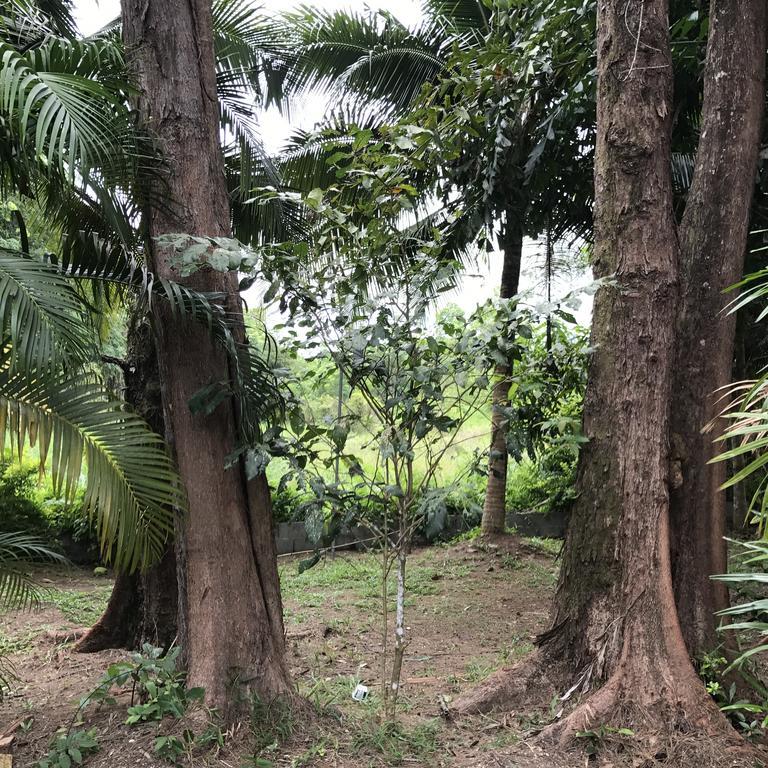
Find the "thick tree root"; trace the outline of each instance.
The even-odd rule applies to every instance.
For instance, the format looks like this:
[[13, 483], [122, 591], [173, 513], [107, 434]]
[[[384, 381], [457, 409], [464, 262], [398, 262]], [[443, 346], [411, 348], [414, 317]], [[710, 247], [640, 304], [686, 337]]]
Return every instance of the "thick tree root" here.
[[130, 642], [125, 631], [117, 627], [109, 626], [99, 622], [86, 631], [75, 645], [74, 650], [79, 653], [96, 653], [107, 650], [114, 649], [118, 649], [130, 647]]
[[448, 717], [487, 713], [493, 711], [517, 709], [521, 706], [528, 708], [550, 702], [556, 688], [544, 670], [545, 666], [538, 651], [525, 660], [510, 668], [503, 668], [493, 674], [486, 680], [459, 698], [449, 710]]
[[110, 599], [100, 619], [79, 641], [73, 648], [80, 653], [94, 653], [110, 649], [134, 647], [137, 632], [139, 607], [140, 603], [137, 575], [130, 575], [120, 572], [117, 576]]
[[[632, 675], [617, 673], [603, 686], [577, 704], [571, 711], [545, 728], [535, 739], [535, 743], [563, 755], [583, 750], [588, 745], [598, 749], [606, 756], [615, 753], [616, 761], [611, 765], [667, 766], [677, 768], [768, 768], [768, 754], [749, 743], [730, 725], [711, 699], [695, 686], [683, 684], [674, 689], [665, 689], [660, 676], [658, 689], [649, 684], [649, 679], [632, 680]], [[538, 651], [515, 667], [501, 670], [457, 700], [448, 713], [449, 717], [525, 709], [549, 704], [554, 694], [560, 690], [561, 670], [553, 668], [549, 674], [544, 653]]]

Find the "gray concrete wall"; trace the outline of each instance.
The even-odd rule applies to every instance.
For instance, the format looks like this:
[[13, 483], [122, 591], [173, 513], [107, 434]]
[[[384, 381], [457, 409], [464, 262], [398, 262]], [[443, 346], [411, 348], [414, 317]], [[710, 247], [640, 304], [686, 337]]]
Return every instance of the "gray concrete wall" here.
[[[563, 512], [547, 514], [529, 511], [527, 512], [510, 512], [507, 517], [507, 525], [516, 529], [521, 535], [548, 538], [564, 538], [566, 518]], [[309, 540], [303, 521], [292, 523], [281, 523], [276, 526], [276, 542], [278, 555], [283, 555], [301, 552], [312, 552], [315, 548], [315, 544]], [[375, 537], [370, 530], [362, 526], [358, 526], [339, 536], [336, 541], [337, 546], [343, 546], [363, 541], [364, 543], [354, 548], [361, 549], [376, 543], [364, 541]], [[442, 540], [449, 539], [461, 532], [461, 519], [457, 517], [449, 517], [441, 536]], [[422, 537], [417, 536], [415, 543], [421, 545], [429, 543]]]

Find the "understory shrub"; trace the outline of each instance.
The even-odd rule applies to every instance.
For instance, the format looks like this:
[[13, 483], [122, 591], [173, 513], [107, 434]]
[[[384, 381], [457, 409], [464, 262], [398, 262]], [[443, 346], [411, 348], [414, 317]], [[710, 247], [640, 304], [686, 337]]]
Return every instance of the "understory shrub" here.
[[508, 509], [512, 511], [535, 511], [545, 513], [560, 511], [567, 508], [575, 493], [576, 457], [571, 453], [561, 449], [549, 452], [534, 462], [526, 456], [522, 461], [510, 464], [506, 500]]
[[48, 536], [62, 547], [69, 559], [78, 564], [89, 564], [99, 561], [99, 543], [95, 520], [83, 507], [83, 490], [81, 487], [73, 501], [67, 502], [60, 498], [47, 498], [41, 503], [48, 525]]
[[[709, 694], [734, 727], [750, 739], [763, 738], [768, 724], [768, 689], [761, 683], [749, 664], [741, 666], [734, 675], [725, 656], [718, 650], [704, 656], [697, 664], [697, 668]], [[739, 678], [741, 685], [737, 684], [735, 677]], [[746, 691], [749, 698], [743, 697]]]
[[[82, 763], [85, 756], [99, 750], [96, 729], [84, 730], [73, 726], [82, 724], [83, 712], [91, 705], [116, 706], [116, 693], [130, 690], [131, 697], [125, 722], [128, 727], [144, 723], [155, 723], [159, 726], [165, 719], [181, 724], [193, 707], [202, 707], [205, 691], [201, 688], [187, 688], [185, 674], [177, 668], [180, 648], [176, 646], [167, 651], [144, 643], [141, 652], [131, 653], [129, 659], [111, 664], [94, 690], [82, 698], [69, 727], [59, 729], [51, 742], [48, 754], [35, 764], [35, 768], [68, 768]], [[206, 724], [201, 732], [195, 733], [189, 726], [179, 733], [160, 733], [155, 737], [153, 746], [156, 755], [168, 762], [177, 765], [185, 761], [193, 765], [194, 753], [223, 747], [225, 737], [220, 725], [214, 721], [214, 711], [204, 708]]]
[[17, 461], [7, 457], [0, 462], [0, 533], [20, 532], [39, 537], [55, 548], [62, 549], [71, 560], [81, 563], [93, 563], [99, 560], [99, 549], [95, 522], [83, 508], [84, 489], [79, 488], [74, 500], [68, 502], [56, 496], [49, 477], [40, 477], [38, 464], [31, 460]]
[[42, 506], [36, 498], [36, 480], [38, 473], [37, 464], [30, 462], [13, 462], [7, 459], [0, 462], [0, 533], [20, 532], [45, 537], [48, 533], [48, 522]]

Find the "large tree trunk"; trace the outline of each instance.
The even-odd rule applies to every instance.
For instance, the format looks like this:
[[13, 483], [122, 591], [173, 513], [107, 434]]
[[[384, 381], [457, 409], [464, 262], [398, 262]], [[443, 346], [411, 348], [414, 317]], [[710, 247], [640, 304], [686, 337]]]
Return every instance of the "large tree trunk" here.
[[595, 276], [613, 278], [613, 284], [600, 289], [595, 300], [592, 336], [593, 355], [585, 404], [584, 431], [589, 440], [582, 457], [578, 482], [579, 495], [570, 517], [554, 611], [553, 628], [543, 641], [543, 651], [575, 672], [584, 690], [599, 688], [568, 720], [565, 729], [580, 728], [591, 718], [607, 721], [620, 704], [652, 709], [661, 718], [677, 719], [681, 702], [689, 720], [699, 725], [711, 716], [711, 704], [690, 663], [679, 626], [673, 597], [669, 554], [668, 431], [674, 362], [677, 291], [677, 241], [672, 210], [671, 149], [672, 76], [666, 0], [650, 0], [630, 6], [616, 0], [598, 3], [598, 86], [595, 170]]
[[[227, 359], [203, 327], [156, 304], [157, 341], [166, 423], [188, 497], [188, 513], [176, 533], [179, 583], [179, 636], [187, 660], [189, 685], [205, 687], [207, 701], [227, 715], [254, 693], [266, 700], [293, 693], [285, 661], [282, 616], [268, 489], [263, 476], [248, 483], [241, 461], [225, 469], [238, 441], [237, 416], [234, 404], [228, 400], [209, 415], [191, 413], [188, 400], [203, 387], [228, 377]], [[229, 213], [219, 135], [210, 0], [194, 0], [181, 4], [168, 0], [123, 0], [123, 27], [127, 50], [142, 90], [141, 111], [160, 142], [168, 169], [167, 187], [174, 204], [151, 209], [148, 221], [150, 236], [181, 232], [194, 235], [230, 236]], [[236, 273], [221, 274], [205, 267], [183, 282], [193, 288], [226, 296], [227, 309], [236, 315], [241, 312]], [[153, 267], [159, 277], [180, 280], [170, 253], [153, 243]]]
[[[675, 361], [675, 333], [678, 298], [677, 241], [672, 205], [671, 162], [672, 74], [666, 0], [652, 0], [629, 4], [621, 0], [602, 0], [598, 4], [598, 86], [595, 173], [595, 270], [597, 277], [611, 277], [595, 298], [592, 338], [593, 353], [585, 404], [584, 431], [589, 440], [581, 456], [577, 499], [571, 512], [554, 606], [552, 629], [541, 638], [536, 663], [562, 691], [590, 693], [584, 701], [549, 732], [562, 738], [601, 724], [649, 727], [656, 731], [703, 730], [729, 734], [730, 728], [709, 697], [691, 664], [678, 620], [672, 584], [669, 543], [669, 425]], [[461, 708], [481, 708], [477, 696]]]
[[732, 382], [736, 317], [722, 311], [731, 298], [722, 292], [742, 277], [751, 203], [754, 190], [765, 94], [766, 0], [714, 0], [711, 4], [701, 132], [693, 181], [680, 230], [680, 261], [681, 307], [677, 325], [677, 352], [671, 421], [672, 467], [671, 516], [673, 580], [678, 613], [689, 654], [697, 658], [718, 645], [714, 612], [728, 606], [727, 586], [708, 577], [727, 570], [726, 534], [727, 496], [720, 488], [726, 479], [726, 462], [708, 463], [724, 446], [713, 441], [723, 430], [719, 422], [713, 431], [702, 432], [722, 408], [719, 389]]
[[[510, 369], [506, 366], [498, 366], [492, 396], [491, 437], [488, 470], [488, 477], [481, 526], [483, 534], [492, 535], [504, 533], [506, 520], [506, 494], [508, 463], [507, 438], [507, 418], [502, 409], [509, 407]], [[503, 241], [503, 264], [500, 289], [500, 298], [507, 299], [514, 297], [518, 292], [522, 256], [523, 238], [522, 224], [515, 213], [508, 211]]]
[[[142, 573], [118, 572], [110, 599], [101, 618], [81, 639], [75, 647], [78, 652], [89, 653], [114, 648], [139, 649], [145, 642], [166, 649], [176, 639], [177, 609], [176, 563], [173, 542], [170, 542], [162, 560]], [[157, 434], [163, 434], [165, 430], [157, 358], [153, 336], [148, 319], [143, 311], [136, 310], [132, 315], [128, 330], [126, 361], [120, 362], [124, 381], [124, 398]]]

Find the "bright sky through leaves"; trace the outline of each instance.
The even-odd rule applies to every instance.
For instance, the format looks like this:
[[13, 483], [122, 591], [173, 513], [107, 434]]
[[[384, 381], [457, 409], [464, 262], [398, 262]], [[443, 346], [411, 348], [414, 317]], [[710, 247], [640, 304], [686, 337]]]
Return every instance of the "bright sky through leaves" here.
[[[325, 108], [325, 101], [321, 93], [311, 94], [302, 100], [301, 109], [295, 109], [289, 121], [274, 108], [260, 115], [263, 142], [268, 151], [276, 154], [293, 127], [309, 129], [322, 118]], [[387, 9], [407, 25], [417, 25], [422, 18], [420, 0], [370, 0], [366, 3], [335, 0], [265, 0], [254, 5], [276, 14], [308, 3], [313, 8], [332, 10], [353, 8], [360, 12], [366, 7]], [[446, 295], [441, 302], [454, 302], [470, 313], [477, 304], [498, 293], [502, 261], [499, 253], [494, 253], [463, 277], [461, 288]], [[120, 0], [75, 0], [75, 16], [82, 33], [90, 35], [118, 16], [120, 12]], [[539, 289], [540, 273], [527, 273], [524, 265], [521, 288], [540, 294], [535, 300], [542, 300]], [[526, 240], [524, 251], [524, 264], [530, 265], [542, 248], [532, 240]], [[580, 309], [575, 313], [580, 323], [588, 323], [591, 313], [591, 296], [582, 300]], [[553, 298], [557, 298], [575, 287], [561, 284], [555, 288]], [[590, 277], [586, 276], [576, 282], [582, 286], [590, 281]]]

